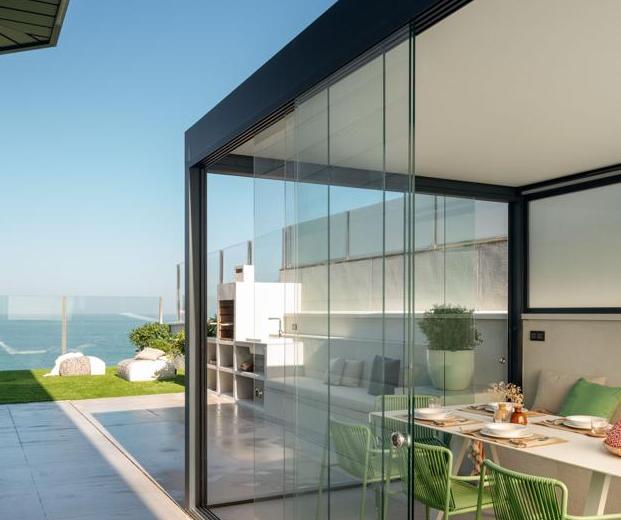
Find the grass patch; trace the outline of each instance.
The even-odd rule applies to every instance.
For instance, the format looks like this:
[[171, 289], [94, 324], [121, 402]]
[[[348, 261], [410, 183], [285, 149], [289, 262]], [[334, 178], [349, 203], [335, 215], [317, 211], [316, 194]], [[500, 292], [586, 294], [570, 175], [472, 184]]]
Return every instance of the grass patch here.
[[129, 382], [116, 376], [116, 367], [108, 367], [105, 375], [99, 376], [49, 377], [42, 376], [50, 370], [45, 369], [37, 370], [0, 371], [0, 404], [7, 404], [64, 400], [77, 400], [97, 398], [147, 395], [184, 392], [185, 377], [182, 371], [173, 379], [165, 381], [143, 382]]

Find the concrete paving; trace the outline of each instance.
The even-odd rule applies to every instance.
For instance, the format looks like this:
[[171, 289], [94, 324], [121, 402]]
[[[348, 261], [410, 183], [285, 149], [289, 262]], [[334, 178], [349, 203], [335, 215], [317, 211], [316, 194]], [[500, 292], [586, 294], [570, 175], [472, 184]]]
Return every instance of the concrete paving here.
[[109, 437], [86, 411], [80, 408], [82, 402], [65, 401], [52, 403], [38, 403], [0, 406], [0, 518], [18, 518], [22, 520], [100, 520], [106, 519], [143, 520], [175, 520], [188, 518], [179, 506], [133, 461]]

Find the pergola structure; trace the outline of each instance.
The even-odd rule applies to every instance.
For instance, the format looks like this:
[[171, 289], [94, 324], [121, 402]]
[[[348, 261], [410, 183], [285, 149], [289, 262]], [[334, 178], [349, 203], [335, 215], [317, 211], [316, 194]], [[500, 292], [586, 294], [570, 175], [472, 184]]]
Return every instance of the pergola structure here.
[[[206, 404], [209, 396], [231, 394], [238, 406], [247, 398], [271, 419], [270, 400], [277, 395], [285, 430], [306, 431], [343, 417], [364, 422], [369, 414], [389, 412], [387, 401], [377, 411], [364, 391], [353, 397], [337, 385], [318, 381], [338, 356], [366, 363], [366, 377], [373, 379], [373, 355], [389, 363], [398, 357], [404, 374], [398, 383], [411, 398], [441, 389], [443, 399], [459, 399], [444, 382], [431, 384], [420, 368], [426, 350], [419, 326], [431, 294], [437, 289], [435, 304], [476, 307], [487, 284], [502, 288], [507, 303], [504, 309], [480, 309], [476, 318], [485, 338], [474, 370], [498, 374], [498, 358], [503, 379], [522, 384], [533, 397], [541, 369], [555, 368], [592, 375], [608, 363], [604, 339], [586, 363], [572, 363], [582, 347], [555, 340], [573, 333], [601, 335], [621, 316], [621, 277], [618, 272], [621, 177], [621, 63], [619, 59], [621, 5], [618, 1], [552, 0], [450, 0], [392, 1], [340, 0], [186, 132], [186, 329], [188, 340], [187, 434], [188, 508], [208, 516], [222, 506], [208, 486], [210, 432]], [[296, 285], [302, 295], [281, 316], [285, 336], [305, 351], [290, 377], [256, 378], [248, 393], [235, 366], [217, 365], [229, 339], [205, 337], [214, 287], [226, 285], [223, 275], [213, 284], [208, 244], [210, 227], [234, 224], [207, 221], [211, 175], [251, 178], [255, 204], [253, 249], [246, 257], [257, 273], [270, 271], [269, 248], [282, 250], [277, 282]], [[489, 381], [480, 373], [467, 392], [474, 401]], [[281, 496], [304, 495], [308, 488], [285, 488]], [[314, 414], [308, 400], [321, 403], [326, 414]], [[490, 231], [492, 221], [505, 227], [501, 234]], [[506, 276], [488, 277], [491, 264]], [[351, 273], [364, 271], [368, 284]], [[500, 236], [506, 249], [493, 249]], [[234, 353], [248, 347], [233, 342]], [[452, 363], [445, 357], [445, 378]], [[265, 239], [279, 232], [282, 240]], [[424, 227], [432, 219], [433, 232]]]

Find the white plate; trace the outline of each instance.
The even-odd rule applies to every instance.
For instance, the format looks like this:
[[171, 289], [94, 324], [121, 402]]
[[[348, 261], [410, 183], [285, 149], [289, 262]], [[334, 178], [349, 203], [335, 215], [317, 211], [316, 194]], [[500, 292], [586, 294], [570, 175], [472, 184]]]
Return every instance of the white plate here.
[[[499, 402], [492, 402], [485, 405], [485, 408], [487, 411], [494, 412], [498, 409]], [[505, 402], [507, 403], [502, 403], [507, 405], [507, 410], [512, 410], [513, 408], [513, 404], [509, 402]]]
[[481, 434], [492, 437], [501, 438], [522, 438], [531, 436], [532, 434], [531, 430], [526, 426], [512, 423], [489, 423], [484, 426], [481, 431]]
[[604, 421], [605, 419], [600, 417], [596, 417], [585, 415], [575, 415], [566, 417], [563, 424], [572, 428], [588, 430], [592, 429], [591, 428], [592, 419]]
[[452, 411], [441, 408], [419, 408], [414, 411], [415, 418], [425, 420], [443, 420], [448, 418], [452, 416]]

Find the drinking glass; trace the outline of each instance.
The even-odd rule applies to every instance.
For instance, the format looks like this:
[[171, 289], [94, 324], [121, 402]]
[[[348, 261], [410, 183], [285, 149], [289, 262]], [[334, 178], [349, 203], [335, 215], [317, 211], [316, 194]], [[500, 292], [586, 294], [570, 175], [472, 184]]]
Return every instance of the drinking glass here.
[[609, 422], [605, 419], [598, 417], [593, 417], [591, 420], [591, 433], [598, 436], [604, 436], [609, 428], [610, 426]]
[[497, 408], [494, 413], [493, 422], [498, 423], [510, 422], [512, 410], [512, 408], [510, 408], [508, 403], [499, 403]]
[[429, 399], [428, 407], [431, 408], [437, 409], [442, 408], [443, 405], [441, 397], [437, 396], [431, 396]]

